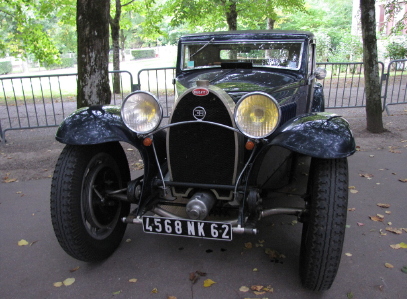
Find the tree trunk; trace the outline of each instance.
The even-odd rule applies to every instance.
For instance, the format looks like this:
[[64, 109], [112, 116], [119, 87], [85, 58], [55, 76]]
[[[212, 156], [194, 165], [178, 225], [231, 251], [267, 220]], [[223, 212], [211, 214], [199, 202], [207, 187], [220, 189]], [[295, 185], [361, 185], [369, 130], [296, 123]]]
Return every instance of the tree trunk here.
[[[113, 48], [113, 71], [120, 71], [120, 29], [121, 7], [121, 0], [115, 0], [116, 10], [115, 17], [110, 19], [111, 36], [112, 40]], [[113, 93], [120, 94], [120, 74], [116, 73], [113, 76]]]
[[95, 105], [109, 104], [111, 100], [111, 93], [109, 83], [108, 67], [109, 61], [109, 26], [110, 0], [100, 0], [96, 1], [88, 0], [77, 0], [77, 14], [76, 18], [77, 24], [78, 48], [78, 69], [77, 92], [77, 108]]
[[230, 3], [226, 3], [226, 18], [228, 26], [228, 30], [230, 31], [234, 31], [237, 30], [237, 17], [238, 15], [237, 10], [237, 6], [235, 1], [231, 1]]
[[125, 61], [125, 53], [124, 49], [125, 49], [126, 36], [124, 35], [124, 31], [122, 28], [120, 31], [120, 40], [121, 56], [121, 61]]
[[363, 44], [363, 52], [364, 72], [365, 82], [366, 104], [366, 110], [367, 130], [374, 133], [380, 133], [384, 131], [382, 116], [381, 91], [377, 50], [376, 28], [375, 7], [375, 0], [360, 0], [361, 21]]
[[269, 30], [273, 30], [274, 28], [275, 20], [271, 18], [267, 18], [267, 29]]

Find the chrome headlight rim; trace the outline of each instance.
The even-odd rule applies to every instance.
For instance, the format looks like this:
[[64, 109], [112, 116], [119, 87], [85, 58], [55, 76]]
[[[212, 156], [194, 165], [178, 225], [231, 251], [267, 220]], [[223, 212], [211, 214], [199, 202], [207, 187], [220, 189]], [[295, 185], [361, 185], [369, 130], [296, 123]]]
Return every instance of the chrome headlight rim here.
[[[264, 92], [256, 91], [257, 92], [252, 92], [248, 93], [241, 97], [237, 103], [236, 103], [234, 115], [234, 119], [236, 126], [242, 134], [249, 138], [256, 139], [262, 139], [267, 137], [274, 133], [275, 131], [278, 127], [280, 123], [281, 119], [281, 109], [279, 104], [275, 98], [268, 94]], [[238, 118], [238, 114], [239, 108], [244, 101], [248, 98], [255, 95], [259, 95], [264, 96], [273, 102], [274, 105], [277, 111], [277, 120], [275, 125], [272, 130], [260, 136], [253, 135], [245, 131], [245, 130], [239, 123]]]
[[[156, 130], [159, 126], [160, 125], [163, 118], [163, 109], [161, 104], [155, 95], [151, 93], [146, 91], [142, 91], [138, 90], [133, 92], [126, 96], [126, 97], [123, 101], [121, 107], [121, 117], [123, 121], [127, 128], [136, 133], [139, 135], [147, 135], [152, 132]], [[155, 114], [159, 117], [158, 118], [156, 122], [156, 124], [152, 126], [147, 130], [141, 131], [143, 130], [138, 130], [134, 128], [126, 121], [125, 112], [125, 106], [132, 97], [139, 94], [143, 94], [146, 95], [152, 99], [154, 104], [156, 104], [156, 108], [158, 108], [158, 113]]]

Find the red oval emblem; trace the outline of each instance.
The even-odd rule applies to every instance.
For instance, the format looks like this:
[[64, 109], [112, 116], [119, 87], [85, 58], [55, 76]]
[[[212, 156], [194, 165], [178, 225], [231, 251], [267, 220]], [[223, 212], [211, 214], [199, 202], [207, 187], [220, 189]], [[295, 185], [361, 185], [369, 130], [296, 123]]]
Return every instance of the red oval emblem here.
[[209, 90], [205, 88], [197, 88], [193, 90], [192, 93], [196, 96], [205, 96], [209, 94]]

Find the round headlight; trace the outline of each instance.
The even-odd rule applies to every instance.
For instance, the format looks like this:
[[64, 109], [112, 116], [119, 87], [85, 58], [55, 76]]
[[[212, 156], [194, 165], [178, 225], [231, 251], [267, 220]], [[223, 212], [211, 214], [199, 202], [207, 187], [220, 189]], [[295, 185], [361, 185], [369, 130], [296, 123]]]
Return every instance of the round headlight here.
[[162, 107], [158, 101], [155, 96], [147, 92], [137, 91], [127, 96], [122, 105], [121, 112], [122, 118], [127, 127], [131, 130], [139, 134], [147, 134], [151, 132], [156, 129], [159, 125], [162, 119], [163, 110]]
[[241, 98], [237, 104], [235, 110], [235, 121], [238, 128], [244, 135], [253, 138], [263, 138], [269, 136], [278, 126], [280, 119], [280, 109], [278, 103], [274, 98], [267, 94], [259, 92], [253, 92], [255, 93], [250, 93]]

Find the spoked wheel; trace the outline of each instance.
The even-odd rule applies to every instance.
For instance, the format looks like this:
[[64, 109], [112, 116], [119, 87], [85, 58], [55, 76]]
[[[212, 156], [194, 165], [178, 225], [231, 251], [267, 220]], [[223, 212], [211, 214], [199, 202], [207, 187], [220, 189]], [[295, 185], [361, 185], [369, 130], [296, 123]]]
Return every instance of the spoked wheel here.
[[305, 288], [317, 291], [326, 290], [330, 288], [334, 280], [338, 270], [341, 257], [346, 225], [348, 190], [348, 176], [347, 159], [319, 159], [313, 158], [311, 164], [306, 203], [306, 208], [308, 211], [305, 217], [303, 225], [300, 256], [300, 274], [302, 283]]
[[51, 218], [56, 236], [63, 249], [74, 258], [85, 261], [100, 261], [111, 255], [119, 245], [123, 237], [127, 225], [121, 222], [121, 218], [129, 214], [131, 204], [107, 197], [108, 193], [125, 187], [130, 178], [128, 164], [120, 144], [115, 143], [87, 146], [77, 146], [67, 145], [61, 153], [54, 172], [51, 189]]

